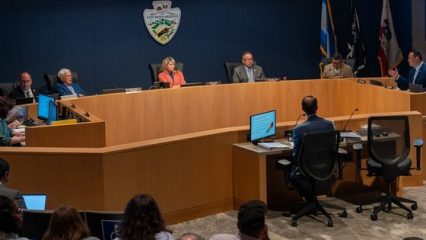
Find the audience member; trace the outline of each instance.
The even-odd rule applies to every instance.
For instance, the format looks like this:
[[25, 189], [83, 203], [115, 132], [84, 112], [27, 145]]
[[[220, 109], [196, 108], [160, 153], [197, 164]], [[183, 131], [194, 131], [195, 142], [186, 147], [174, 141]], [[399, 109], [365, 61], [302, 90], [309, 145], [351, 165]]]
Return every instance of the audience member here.
[[27, 238], [21, 238], [18, 236], [18, 232], [22, 224], [22, 220], [17, 207], [14, 201], [5, 196], [0, 196], [0, 240], [12, 239], [17, 240], [23, 240]]
[[16, 202], [17, 206], [22, 209], [26, 209], [25, 203], [22, 196], [18, 191], [7, 187], [9, 180], [10, 167], [7, 161], [3, 159], [0, 158], [0, 196], [4, 196]]
[[14, 106], [14, 102], [6, 97], [0, 96], [0, 146], [9, 146], [17, 144], [19, 144], [25, 141], [25, 135], [21, 133], [13, 133], [12, 129], [16, 128], [20, 123], [16, 121], [13, 121], [13, 122], [9, 124], [7, 120], [8, 115], [11, 110]]

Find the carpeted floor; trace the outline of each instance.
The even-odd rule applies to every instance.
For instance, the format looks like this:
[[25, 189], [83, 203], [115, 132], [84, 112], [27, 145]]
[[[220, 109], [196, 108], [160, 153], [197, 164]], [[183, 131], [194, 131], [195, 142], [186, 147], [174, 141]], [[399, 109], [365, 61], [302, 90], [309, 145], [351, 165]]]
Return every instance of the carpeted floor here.
[[[299, 220], [297, 227], [292, 227], [290, 218], [282, 216], [281, 212], [269, 212], [267, 222], [271, 239], [304, 239], [315, 240], [319, 239], [326, 240], [367, 240], [371, 239], [384, 240], [399, 240], [408, 237], [416, 237], [420, 239], [426, 239], [426, 185], [419, 187], [404, 188], [404, 196], [418, 201], [418, 210], [414, 211], [414, 220], [407, 220], [405, 212], [400, 209], [395, 209], [390, 213], [383, 212], [378, 215], [379, 219], [374, 222], [370, 220], [371, 206], [360, 214], [355, 211], [356, 206], [349, 204], [337, 199], [329, 198], [324, 200], [347, 207], [348, 214], [348, 218], [340, 218], [336, 215], [338, 210], [328, 210], [333, 213], [334, 227], [327, 227], [325, 224], [325, 217], [320, 215], [315, 218], [308, 217], [304, 217]], [[236, 221], [237, 211], [230, 211], [174, 225], [168, 226], [174, 233], [175, 239], [185, 232], [194, 232], [199, 234], [207, 239], [214, 234], [219, 233], [229, 233], [233, 234], [237, 233]]]

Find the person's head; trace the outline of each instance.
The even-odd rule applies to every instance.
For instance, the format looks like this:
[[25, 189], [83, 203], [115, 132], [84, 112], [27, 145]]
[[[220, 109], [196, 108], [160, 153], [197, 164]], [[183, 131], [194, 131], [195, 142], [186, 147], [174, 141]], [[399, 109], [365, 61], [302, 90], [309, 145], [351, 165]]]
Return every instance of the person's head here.
[[0, 232], [8, 234], [12, 233], [16, 234], [20, 228], [22, 221], [20, 216], [18, 210], [16, 203], [12, 200], [4, 196], [0, 196]]
[[253, 55], [250, 51], [246, 51], [242, 53], [242, 64], [248, 68], [249, 68], [253, 67], [254, 63], [254, 59]]
[[332, 58], [332, 63], [334, 67], [334, 68], [339, 69], [343, 66], [343, 60], [342, 55], [338, 52], [336, 52]]
[[306, 114], [307, 115], [316, 114], [318, 107], [318, 103], [317, 99], [313, 96], [309, 95], [311, 96], [305, 96], [302, 100], [302, 109]]
[[199, 235], [195, 233], [191, 233], [187, 232], [189, 233], [185, 233], [180, 236], [177, 240], [204, 240], [204, 238]]
[[67, 85], [71, 85], [72, 83], [72, 74], [71, 70], [66, 68], [62, 68], [58, 73], [58, 77], [63, 83]]
[[3, 96], [0, 96], [0, 117], [1, 119], [5, 119], [8, 115], [10, 110], [14, 107], [15, 103], [13, 100]]
[[27, 72], [22, 72], [20, 75], [19, 80], [19, 84], [21, 88], [23, 91], [27, 91], [30, 90], [32, 84], [32, 80], [31, 75]]
[[408, 58], [408, 62], [411, 67], [417, 67], [423, 60], [423, 55], [422, 51], [414, 49], [409, 52]]
[[160, 70], [160, 72], [167, 72], [171, 73], [171, 72], [175, 71], [175, 65], [176, 63], [174, 58], [170, 57], [167, 57], [163, 59], [162, 64]]
[[7, 184], [9, 177], [10, 166], [6, 160], [0, 158], [0, 183], [5, 184]]
[[69, 240], [78, 240], [89, 237], [90, 235], [88, 228], [81, 217], [77, 210], [71, 207], [62, 207], [54, 211], [51, 217], [49, 223], [48, 227], [43, 237], [44, 240], [68, 239]]
[[263, 238], [266, 233], [267, 236], [267, 228], [265, 222], [267, 211], [267, 207], [265, 203], [259, 200], [251, 200], [241, 205], [238, 212], [238, 221], [237, 225], [240, 233], [249, 236], [256, 238]]
[[123, 220], [120, 225], [118, 230], [118, 234], [119, 238], [123, 240], [134, 239], [148, 239], [146, 240], [155, 239], [155, 234], [156, 234], [162, 231], [167, 231], [165, 225], [164, 221], [162, 217], [158, 206], [154, 199], [150, 195], [146, 194], [141, 194], [132, 198], [128, 203], [124, 212]]

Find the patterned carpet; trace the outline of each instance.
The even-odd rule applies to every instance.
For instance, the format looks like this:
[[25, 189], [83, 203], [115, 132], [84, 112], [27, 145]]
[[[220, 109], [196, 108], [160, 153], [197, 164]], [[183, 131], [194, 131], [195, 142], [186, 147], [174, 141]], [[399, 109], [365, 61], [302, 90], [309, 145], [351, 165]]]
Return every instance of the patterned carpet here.
[[[331, 198], [324, 199], [327, 202], [331, 202], [341, 206], [347, 207], [348, 214], [348, 218], [340, 218], [336, 216], [338, 210], [328, 210], [333, 213], [334, 227], [327, 227], [325, 224], [326, 218], [321, 215], [314, 218], [308, 217], [301, 218], [298, 222], [298, 227], [292, 227], [290, 218], [282, 216], [281, 212], [269, 212], [267, 222], [269, 230], [269, 235], [271, 239], [283, 240], [287, 239], [326, 240], [364, 240], [368, 239], [375, 240], [400, 240], [409, 237], [417, 237], [417, 239], [426, 239], [426, 185], [419, 187], [410, 187], [404, 189], [404, 196], [418, 201], [418, 210], [414, 211], [414, 220], [407, 220], [405, 212], [397, 208], [390, 213], [381, 213], [378, 215], [379, 219], [374, 222], [370, 220], [371, 206], [360, 214], [356, 213], [355, 206], [337, 199]], [[236, 225], [237, 211], [230, 211], [174, 225], [168, 227], [175, 232], [173, 234], [176, 238], [185, 232], [194, 232], [199, 234], [207, 239], [211, 236], [217, 233], [229, 233], [234, 234], [238, 232]]]

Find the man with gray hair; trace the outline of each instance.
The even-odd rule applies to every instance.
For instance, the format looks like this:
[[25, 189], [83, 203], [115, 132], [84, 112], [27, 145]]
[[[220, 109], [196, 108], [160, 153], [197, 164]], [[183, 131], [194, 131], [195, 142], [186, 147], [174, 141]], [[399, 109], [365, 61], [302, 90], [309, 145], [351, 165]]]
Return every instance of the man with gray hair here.
[[58, 93], [60, 96], [71, 95], [83, 96], [87, 94], [85, 92], [82, 88], [78, 83], [73, 82], [73, 78], [71, 70], [70, 70], [66, 68], [62, 68], [58, 73], [58, 77], [60, 81], [57, 82], [54, 87], [54, 91]]
[[203, 237], [195, 233], [191, 233], [187, 232], [189, 233], [185, 233], [180, 236], [177, 240], [206, 240]]

